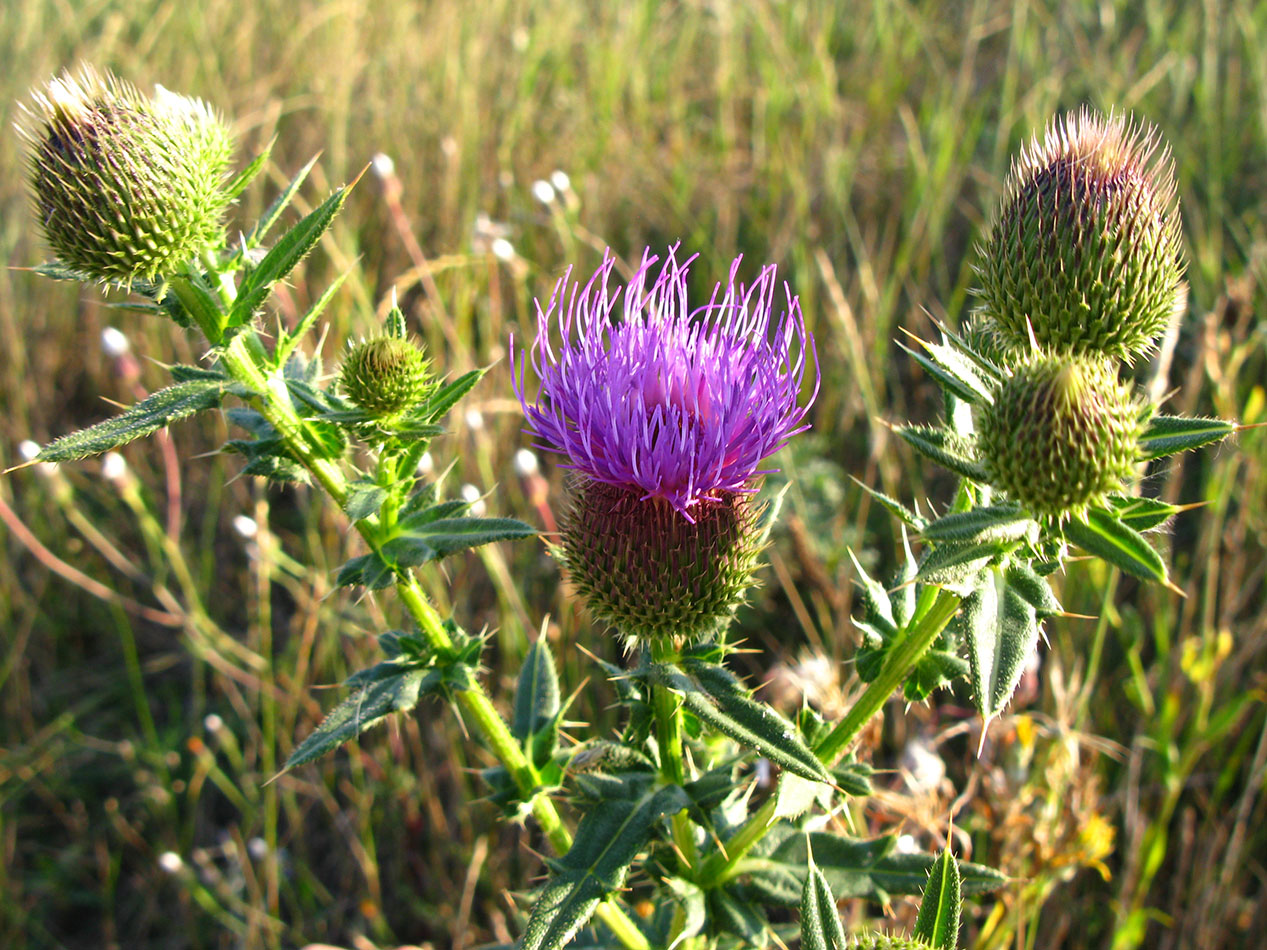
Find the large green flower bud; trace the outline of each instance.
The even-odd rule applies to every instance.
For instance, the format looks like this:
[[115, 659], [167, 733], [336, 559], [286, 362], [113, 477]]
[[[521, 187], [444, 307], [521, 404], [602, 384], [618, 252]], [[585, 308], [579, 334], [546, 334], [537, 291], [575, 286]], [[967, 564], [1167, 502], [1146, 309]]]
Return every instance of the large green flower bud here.
[[426, 396], [431, 386], [428, 361], [419, 348], [408, 340], [392, 336], [381, 336], [360, 342], [350, 348], [341, 368], [340, 383], [342, 390], [356, 405], [378, 418], [393, 417], [415, 406]]
[[868, 933], [854, 938], [848, 945], [847, 950], [931, 950], [928, 944], [922, 941], [910, 938], [879, 933]]
[[48, 243], [63, 263], [89, 277], [128, 286], [136, 279], [159, 281], [181, 270], [190, 259], [223, 242], [222, 216], [230, 200], [225, 188], [233, 144], [231, 132], [205, 104], [158, 87], [153, 97], [145, 97], [129, 84], [85, 67], [75, 77], [67, 73], [50, 81], [44, 90], [34, 93], [20, 130], [28, 144], [28, 175], [32, 198]]
[[1107, 494], [1120, 490], [1134, 472], [1141, 430], [1140, 408], [1129, 387], [1121, 382], [1112, 363], [1101, 359], [1039, 355], [1016, 367], [995, 393], [993, 404], [979, 409], [976, 421], [979, 455], [992, 483], [1037, 516], [1062, 521], [1082, 514], [1088, 506], [1100, 502]]
[[1053, 352], [1110, 356], [1128, 360], [1151, 349], [1187, 299], [1173, 163], [1156, 130], [1128, 125], [1122, 116], [1103, 117], [1086, 109], [1052, 121], [1041, 144], [1035, 139], [1014, 162], [998, 218], [982, 251], [980, 294], [988, 313], [1018, 346], [1029, 346], [1031, 326], [1035, 342]]
[[662, 498], [645, 498], [640, 490], [583, 478], [574, 488], [572, 505], [562, 520], [560, 554], [571, 580], [595, 618], [608, 623], [632, 642], [670, 639], [701, 640], [717, 632], [745, 599], [762, 545], [758, 511], [747, 494], [723, 493], [718, 499], [705, 499], [691, 509], [693, 522]]

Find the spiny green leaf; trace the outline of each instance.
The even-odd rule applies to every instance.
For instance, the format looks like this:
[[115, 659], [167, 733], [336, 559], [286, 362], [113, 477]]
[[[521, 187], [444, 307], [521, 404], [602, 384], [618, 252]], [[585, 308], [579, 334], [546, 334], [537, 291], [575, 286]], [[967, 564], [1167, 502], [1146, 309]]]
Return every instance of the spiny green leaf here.
[[1220, 441], [1237, 431], [1237, 423], [1211, 418], [1195, 418], [1161, 415], [1151, 417], [1139, 444], [1139, 459], [1144, 460], [1157, 459]]
[[436, 422], [449, 412], [482, 378], [488, 370], [476, 369], [467, 372], [436, 390], [421, 409], [417, 410], [414, 414], [419, 416], [426, 422]]
[[921, 560], [918, 578], [926, 583], [947, 587], [961, 587], [970, 583], [989, 561], [1004, 554], [1010, 545], [1004, 542], [991, 541], [975, 543], [945, 543], [934, 548]]
[[889, 594], [881, 584], [873, 579], [860, 564], [851, 548], [847, 548], [847, 552], [853, 564], [855, 572], [855, 580], [861, 589], [862, 622], [876, 628], [885, 641], [897, 633], [897, 629]]
[[265, 235], [280, 218], [281, 214], [289, 205], [319, 158], [315, 155], [300, 170], [288, 185], [269, 206], [247, 237], [245, 242], [247, 248], [255, 248], [260, 246]]
[[332, 281], [322, 294], [308, 309], [292, 331], [280, 333], [274, 356], [274, 365], [284, 365], [298, 344], [315, 323], [338, 291], [351, 271], [349, 270], [342, 273]]
[[725, 889], [721, 888], [709, 892], [710, 910], [719, 930], [741, 937], [743, 947], [763, 948], [769, 945], [770, 924], [759, 907], [745, 900], [738, 899]]
[[930, 872], [927, 885], [923, 891], [921, 904], [911, 936], [928, 944], [935, 950], [955, 950], [960, 923], [961, 885], [958, 867], [954, 857], [947, 848], [939, 855]]
[[846, 939], [837, 908], [830, 886], [810, 854], [800, 905], [801, 950], [846, 950]]
[[831, 783], [831, 775], [802, 741], [794, 726], [767, 705], [754, 700], [734, 675], [721, 666], [687, 658], [683, 668], [668, 664], [656, 664], [652, 673], [664, 685], [682, 694], [684, 705], [702, 721], [745, 747], [765, 756], [777, 765], [811, 781]]
[[707, 903], [704, 891], [692, 882], [676, 877], [667, 879], [666, 885], [683, 911], [681, 925], [667, 949], [672, 950], [685, 940], [693, 937], [700, 933], [707, 921]]
[[928, 351], [932, 359], [927, 358], [902, 344], [898, 344], [948, 391], [968, 404], [990, 404], [993, 400], [990, 388], [980, 380], [971, 361], [950, 347], [921, 341], [921, 345]]
[[526, 743], [540, 731], [547, 730], [557, 736], [557, 718], [561, 707], [559, 685], [553, 658], [543, 631], [527, 652], [517, 680], [514, 710], [512, 721], [512, 732], [522, 743]]
[[1064, 526], [1065, 537], [1079, 547], [1128, 573], [1146, 580], [1168, 583], [1166, 567], [1160, 555], [1139, 532], [1101, 509], [1091, 509], [1087, 514], [1086, 523], [1075, 518]]
[[388, 493], [386, 489], [372, 482], [361, 480], [350, 484], [344, 506], [345, 512], [353, 522], [361, 521], [376, 514], [388, 497]]
[[989, 478], [984, 468], [977, 462], [969, 457], [967, 448], [957, 436], [945, 429], [913, 425], [896, 426], [896, 432], [901, 438], [926, 457], [964, 478], [977, 482], [988, 483]]
[[329, 227], [346, 199], [347, 187], [338, 189], [315, 209], [287, 232], [249, 273], [243, 282], [230, 314], [229, 326], [239, 326], [249, 322], [257, 308], [261, 306], [276, 283], [285, 278], [316, 243]]
[[359, 687], [357, 693], [335, 707], [316, 729], [295, 749], [283, 767], [284, 771], [314, 760], [384, 720], [390, 713], [410, 710], [416, 705], [426, 678], [437, 674], [410, 664], [387, 662], [353, 678], [353, 684]]
[[675, 785], [651, 790], [638, 800], [606, 800], [597, 802], [586, 814], [578, 826], [573, 847], [561, 858], [550, 862], [556, 873], [539, 893], [520, 943], [521, 950], [559, 950], [587, 922], [602, 899], [622, 886], [630, 864], [651, 839], [661, 818], [687, 807], [689, 801], [682, 789]]
[[[995, 622], [986, 624], [984, 615], [969, 628], [969, 651], [971, 660], [974, 701], [980, 714], [988, 721], [1000, 713], [1010, 700], [1023, 672], [1025, 663], [1038, 640], [1040, 628], [1033, 606], [1013, 587], [1004, 586]], [[991, 577], [982, 588], [983, 596], [988, 598], [995, 588]]]
[[917, 531], [922, 531], [928, 520], [890, 496], [871, 487], [854, 477], [850, 476], [853, 481], [899, 520]]
[[382, 547], [383, 557], [402, 567], [413, 567], [454, 553], [497, 541], [522, 539], [536, 535], [537, 530], [522, 522], [507, 518], [461, 518], [442, 519], [411, 529], [408, 533], [393, 539]]
[[1022, 509], [1016, 506], [987, 506], [949, 514], [928, 524], [922, 531], [923, 540], [935, 543], [960, 542], [1016, 541], [1035, 536], [1039, 525]]
[[1185, 509], [1181, 506], [1173, 505], [1155, 498], [1139, 497], [1130, 497], [1115, 495], [1109, 497], [1108, 502], [1113, 514], [1118, 520], [1139, 532], [1146, 532], [1161, 525]]
[[1049, 581], [1040, 575], [1027, 563], [1016, 562], [1009, 565], [1003, 574], [1009, 589], [1013, 590], [1034, 608], [1038, 620], [1063, 613], [1063, 609], [1052, 590]]
[[172, 422], [218, 405], [226, 389], [224, 380], [202, 379], [178, 383], [154, 393], [121, 414], [80, 431], [63, 436], [41, 449], [37, 460], [43, 462], [64, 462], [98, 455], [150, 434]]
[[266, 146], [264, 150], [245, 167], [228, 181], [222, 191], [229, 200], [235, 199], [241, 195], [249, 185], [258, 175], [269, 158], [275, 139]]

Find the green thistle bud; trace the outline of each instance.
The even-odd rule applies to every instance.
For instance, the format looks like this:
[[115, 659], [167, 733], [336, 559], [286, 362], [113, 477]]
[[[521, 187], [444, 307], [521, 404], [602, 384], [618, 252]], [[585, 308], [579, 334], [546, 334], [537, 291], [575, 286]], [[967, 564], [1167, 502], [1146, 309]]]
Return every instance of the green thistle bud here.
[[66, 74], [50, 81], [43, 91], [34, 93], [19, 131], [27, 142], [29, 187], [47, 242], [65, 265], [94, 279], [129, 286], [137, 279], [158, 281], [181, 270], [188, 261], [223, 242], [222, 217], [230, 199], [224, 188], [234, 142], [230, 131], [205, 104], [158, 87], [152, 99], [109, 74], [103, 77], [85, 66], [76, 77]]
[[969, 316], [960, 329], [959, 334], [968, 348], [976, 354], [989, 360], [999, 367], [1007, 367], [1020, 360], [1028, 350], [1030, 346], [1019, 347], [1011, 337], [999, 328], [995, 320], [985, 310], [976, 310]]
[[717, 499], [705, 499], [691, 509], [693, 523], [662, 498], [643, 498], [641, 491], [586, 479], [576, 486], [571, 507], [562, 520], [560, 558], [594, 618], [609, 623], [631, 642], [668, 639], [699, 640], [716, 633], [744, 599], [762, 546], [759, 527], [759, 506], [753, 505], [748, 494], [724, 493]]
[[418, 347], [411, 342], [397, 337], [383, 336], [363, 341], [351, 347], [343, 363], [340, 374], [340, 384], [343, 391], [356, 405], [377, 418], [389, 418], [400, 414], [418, 404], [426, 395], [430, 387], [429, 362]]
[[976, 421], [979, 455], [992, 483], [1038, 516], [1059, 521], [1082, 514], [1088, 506], [1102, 501], [1106, 494], [1120, 490], [1134, 472], [1141, 430], [1140, 409], [1129, 387], [1119, 380], [1114, 366], [1106, 360], [1039, 355], [1016, 367], [995, 393], [993, 404], [979, 409]]
[[1031, 333], [1038, 344], [1051, 352], [1111, 356], [1128, 360], [1151, 349], [1186, 301], [1180, 222], [1172, 162], [1168, 149], [1161, 149], [1157, 130], [1128, 125], [1122, 116], [1105, 117], [1084, 109], [1049, 124], [1042, 144], [1035, 139], [1013, 164], [1001, 210], [982, 252], [980, 295], [986, 310], [1018, 346], [1028, 347]]

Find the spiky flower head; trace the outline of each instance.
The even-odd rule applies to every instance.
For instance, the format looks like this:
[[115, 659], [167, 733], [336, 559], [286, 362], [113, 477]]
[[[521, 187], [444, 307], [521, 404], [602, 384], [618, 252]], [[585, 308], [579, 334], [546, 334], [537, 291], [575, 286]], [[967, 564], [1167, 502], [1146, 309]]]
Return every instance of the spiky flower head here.
[[1122, 115], [1103, 116], [1086, 108], [1051, 121], [1040, 143], [1036, 137], [1013, 163], [999, 215], [982, 252], [980, 296], [992, 319], [1021, 347], [1029, 344], [1031, 327], [1035, 342], [1053, 352], [1110, 356], [1128, 360], [1151, 349], [1186, 301], [1181, 231], [1172, 159], [1155, 129], [1128, 123]]
[[1142, 429], [1140, 407], [1129, 386], [1120, 381], [1113, 363], [1103, 359], [1038, 354], [1012, 370], [995, 393], [993, 403], [980, 409], [976, 423], [979, 455], [992, 483], [1039, 517], [1060, 522], [1080, 515], [1111, 492], [1119, 491], [1134, 472]]
[[33, 94], [18, 129], [27, 142], [29, 189], [47, 241], [64, 264], [93, 279], [129, 286], [137, 279], [158, 281], [181, 270], [190, 259], [223, 242], [222, 218], [230, 198], [224, 186], [234, 143], [230, 131], [206, 104], [159, 88], [149, 98], [127, 83], [84, 66], [76, 75], [64, 73]]
[[931, 950], [929, 944], [916, 939], [879, 933], [867, 933], [853, 938], [849, 943], [846, 950]]
[[977, 309], [971, 313], [960, 329], [959, 334], [967, 346], [976, 354], [989, 360], [999, 367], [1006, 367], [1022, 358], [1029, 349], [1028, 343], [1025, 347], [1017, 346], [1012, 337], [1001, 329], [991, 315], [983, 309]]
[[421, 350], [409, 340], [395, 336], [377, 336], [352, 345], [343, 361], [339, 379], [342, 390], [355, 404], [377, 418], [385, 419], [396, 416], [418, 404], [427, 394], [431, 386], [428, 361]]
[[[725, 287], [717, 286], [704, 306], [690, 306], [686, 280], [693, 257], [679, 264], [674, 246], [657, 274], [657, 257], [645, 251], [638, 270], [624, 288], [610, 286], [616, 261], [609, 253], [595, 274], [582, 286], [565, 273], [544, 310], [538, 305], [537, 334], [526, 358], [541, 382], [537, 396], [529, 397], [520, 372], [515, 385], [530, 431], [540, 447], [566, 457], [565, 466], [576, 471], [571, 509], [563, 525], [560, 555], [593, 614], [636, 641], [674, 635], [693, 640], [710, 635], [733, 612], [748, 587], [761, 543], [757, 512], [750, 499], [764, 470], [761, 463], [805, 427], [807, 410], [817, 391], [817, 367], [797, 300], [784, 285], [784, 304], [776, 313], [776, 268], [767, 266], [750, 287], [736, 282], [739, 260], [734, 261]], [[813, 394], [803, 402], [800, 395], [808, 367], [813, 377]]]

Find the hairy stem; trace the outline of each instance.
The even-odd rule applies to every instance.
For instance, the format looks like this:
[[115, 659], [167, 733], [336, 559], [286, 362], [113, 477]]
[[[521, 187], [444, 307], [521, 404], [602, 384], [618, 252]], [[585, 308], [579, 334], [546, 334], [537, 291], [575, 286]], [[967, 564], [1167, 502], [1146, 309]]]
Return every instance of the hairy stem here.
[[[685, 785], [687, 780], [683, 742], [683, 731], [681, 703], [677, 695], [667, 688], [657, 684], [651, 688], [661, 775], [666, 781], [679, 786]], [[671, 818], [674, 843], [684, 864], [689, 870], [699, 863], [692, 825], [684, 808]], [[651, 645], [652, 660], [659, 663], [672, 662], [677, 658], [671, 644], [654, 641]]]

